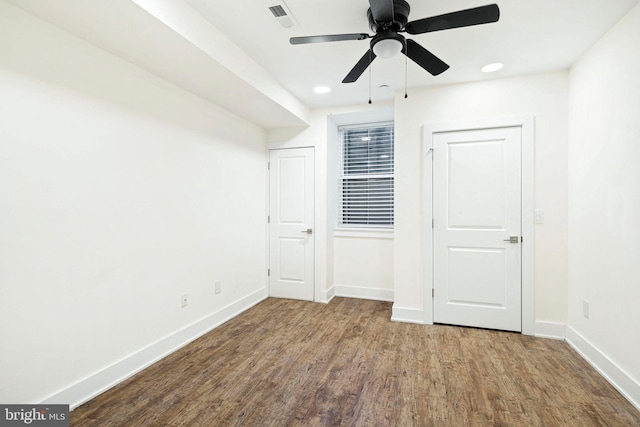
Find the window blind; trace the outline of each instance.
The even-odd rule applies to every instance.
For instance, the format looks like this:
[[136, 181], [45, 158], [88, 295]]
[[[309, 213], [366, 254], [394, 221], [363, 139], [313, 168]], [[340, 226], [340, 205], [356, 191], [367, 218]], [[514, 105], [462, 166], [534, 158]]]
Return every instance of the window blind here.
[[341, 140], [341, 157], [340, 192], [341, 196], [340, 211], [340, 225], [353, 226], [392, 227], [394, 223], [394, 130], [393, 123], [385, 123], [365, 126], [340, 128]]

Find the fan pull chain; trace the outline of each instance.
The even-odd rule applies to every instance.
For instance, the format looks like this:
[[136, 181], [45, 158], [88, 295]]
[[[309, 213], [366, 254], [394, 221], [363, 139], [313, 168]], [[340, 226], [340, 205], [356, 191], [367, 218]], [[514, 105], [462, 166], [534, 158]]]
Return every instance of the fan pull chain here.
[[408, 86], [407, 80], [408, 82], [407, 73], [407, 68], [408, 48], [406, 39], [404, 39], [405, 49], [405, 92], [404, 97], [405, 99], [408, 98], [407, 89], [407, 84]]
[[369, 97], [368, 104], [372, 104], [371, 95], [372, 90], [371, 87], [372, 86], [371, 75], [372, 61], [371, 54], [372, 52], [370, 48], [368, 52], [369, 56]]

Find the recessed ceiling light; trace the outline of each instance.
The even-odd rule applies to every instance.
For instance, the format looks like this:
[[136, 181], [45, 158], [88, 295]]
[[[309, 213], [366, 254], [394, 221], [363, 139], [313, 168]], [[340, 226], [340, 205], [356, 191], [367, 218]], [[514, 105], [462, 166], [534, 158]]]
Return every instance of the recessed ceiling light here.
[[501, 63], [493, 63], [483, 66], [481, 69], [482, 72], [488, 73], [497, 71], [503, 68], [503, 64]]
[[325, 86], [318, 86], [314, 88], [314, 92], [320, 94], [325, 94], [330, 92], [331, 90], [329, 87]]

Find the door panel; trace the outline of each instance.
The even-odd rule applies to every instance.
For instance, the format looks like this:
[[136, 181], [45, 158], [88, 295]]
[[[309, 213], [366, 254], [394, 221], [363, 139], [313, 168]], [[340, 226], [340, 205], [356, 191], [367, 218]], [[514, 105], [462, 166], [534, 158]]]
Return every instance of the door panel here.
[[[434, 133], [434, 174], [433, 178], [434, 212], [434, 322], [517, 331], [521, 331], [521, 129], [517, 127]], [[517, 236], [517, 243], [506, 242], [511, 236]]]
[[482, 307], [504, 307], [506, 298], [505, 294], [506, 284], [506, 278], [498, 273], [505, 271], [504, 249], [480, 248], [472, 248], [466, 247], [462, 248], [450, 247], [448, 255], [449, 304], [468, 305]]
[[314, 295], [314, 237], [313, 233], [314, 223], [314, 160], [312, 147], [296, 149], [270, 150], [270, 296], [313, 301]]
[[278, 274], [278, 280], [292, 282], [297, 282], [304, 285], [305, 277], [305, 237], [293, 238], [279, 238], [279, 250], [277, 256], [279, 259], [279, 269], [275, 269]]
[[447, 144], [448, 202], [448, 228], [453, 229], [505, 229], [505, 184], [503, 180], [503, 166], [505, 161], [502, 141], [454, 142]]
[[[279, 193], [279, 205], [277, 211], [279, 215], [279, 224], [304, 225], [307, 219], [305, 215], [305, 166], [306, 160], [304, 156], [288, 157], [282, 157], [282, 153], [278, 153], [279, 155], [275, 163], [276, 171], [279, 177], [277, 190]], [[292, 153], [285, 153], [290, 155]]]

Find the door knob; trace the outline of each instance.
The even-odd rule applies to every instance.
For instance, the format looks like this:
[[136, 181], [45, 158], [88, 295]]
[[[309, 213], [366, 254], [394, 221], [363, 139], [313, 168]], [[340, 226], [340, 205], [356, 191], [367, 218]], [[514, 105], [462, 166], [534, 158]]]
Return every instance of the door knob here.
[[504, 239], [505, 242], [515, 243], [519, 243], [519, 236], [510, 236], [508, 239]]
[[309, 235], [313, 233], [313, 230], [310, 228], [309, 228], [305, 230], [300, 231], [303, 233], [309, 234]]

